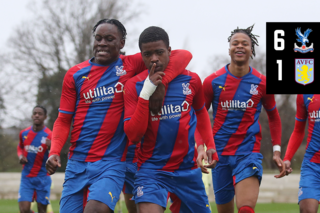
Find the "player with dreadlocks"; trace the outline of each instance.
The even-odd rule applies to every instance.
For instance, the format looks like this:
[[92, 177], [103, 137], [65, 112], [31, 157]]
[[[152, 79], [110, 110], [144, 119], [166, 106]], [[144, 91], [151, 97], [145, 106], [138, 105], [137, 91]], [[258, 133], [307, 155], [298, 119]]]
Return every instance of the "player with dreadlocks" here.
[[[87, 213], [91, 212], [102, 213], [109, 213], [113, 212], [125, 180], [126, 166], [127, 138], [124, 132], [124, 102], [123, 97], [125, 84], [130, 78], [146, 69], [140, 53], [126, 56], [120, 54], [120, 50], [125, 46], [126, 30], [119, 20], [111, 19], [103, 19], [96, 24], [93, 29], [93, 57], [69, 69], [64, 78], [58, 117], [54, 125], [51, 151], [46, 167], [49, 174], [55, 173], [56, 169], [61, 166], [60, 159], [60, 153], [69, 135], [71, 122], [73, 122], [68, 160], [60, 203], [60, 213]], [[164, 87], [173, 79], [184, 71], [192, 56], [188, 51], [180, 50], [172, 53], [170, 63], [167, 68], [165, 76], [158, 76]], [[160, 109], [162, 104], [161, 100]]]
[[[259, 72], [254, 68], [249, 66], [250, 57], [255, 56], [255, 46], [258, 45], [257, 36], [252, 33], [253, 26], [244, 29], [236, 29], [232, 31], [228, 41], [230, 43], [229, 54], [231, 58], [231, 62], [205, 79], [203, 85], [206, 107], [208, 110], [212, 104], [214, 121], [213, 128], [213, 135], [219, 160], [216, 166], [212, 171], [213, 183], [218, 212], [221, 213], [229, 213], [234, 212], [234, 195], [236, 195], [236, 205], [240, 213], [253, 213], [257, 201], [262, 173], [262, 155], [260, 152], [261, 130], [258, 118], [263, 106], [267, 112], [271, 134], [273, 147], [273, 159], [280, 171], [280, 174], [274, 177], [280, 177], [284, 175], [285, 171], [284, 165], [280, 157], [281, 131], [281, 123], [274, 96], [266, 94], [266, 77]], [[196, 140], [202, 140], [198, 136]]]

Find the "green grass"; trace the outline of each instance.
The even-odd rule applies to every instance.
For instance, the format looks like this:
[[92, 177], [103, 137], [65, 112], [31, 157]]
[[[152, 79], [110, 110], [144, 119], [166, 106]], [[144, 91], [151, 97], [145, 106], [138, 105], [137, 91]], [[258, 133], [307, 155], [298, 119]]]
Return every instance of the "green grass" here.
[[[260, 213], [295, 213], [299, 212], [299, 207], [297, 204], [287, 203], [266, 203], [261, 204], [257, 204], [255, 211], [255, 212]], [[0, 200], [0, 213], [17, 213], [19, 212], [17, 200]], [[60, 201], [56, 200], [51, 201], [51, 202], [54, 212], [57, 213], [59, 212], [59, 202]], [[217, 212], [215, 203], [211, 203], [212, 212], [214, 213]], [[122, 211], [123, 213], [127, 213], [127, 211], [124, 202], [122, 204]], [[168, 209], [164, 212], [166, 213], [170, 213], [170, 210], [167, 208]], [[319, 208], [318, 213], [320, 213], [320, 209]], [[117, 213], [117, 208], [115, 212], [116, 213]], [[235, 213], [237, 212], [236, 210]]]

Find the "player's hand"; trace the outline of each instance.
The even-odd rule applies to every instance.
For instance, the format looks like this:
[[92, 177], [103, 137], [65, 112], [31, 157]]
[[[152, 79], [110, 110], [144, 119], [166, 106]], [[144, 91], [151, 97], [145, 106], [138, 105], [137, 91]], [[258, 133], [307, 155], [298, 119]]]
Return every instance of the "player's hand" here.
[[217, 153], [216, 152], [216, 150], [214, 149], [210, 149], [206, 151], [206, 153], [208, 157], [208, 165], [203, 165], [207, 168], [214, 168], [216, 166], [217, 162], [216, 160], [213, 160], [213, 154]]
[[57, 167], [61, 167], [61, 163], [60, 156], [56, 155], [53, 155], [49, 157], [46, 163], [46, 168], [47, 172], [51, 175], [55, 173], [57, 168]]
[[162, 84], [162, 76], [166, 75], [165, 74], [165, 73], [160, 71], [158, 72], [154, 72], [156, 66], [156, 62], [155, 64], [154, 62], [150, 70], [149, 77], [150, 81], [156, 86], [158, 86], [161, 82]]
[[278, 151], [275, 151], [273, 154], [273, 160], [277, 166], [279, 170], [280, 174], [273, 176], [276, 178], [280, 178], [286, 175], [286, 172], [285, 165], [282, 160], [280, 156], [282, 154]]
[[286, 170], [286, 174], [284, 175], [288, 175], [293, 171], [291, 167], [291, 162], [288, 160], [284, 161], [284, 162]]
[[208, 159], [207, 154], [204, 149], [203, 145], [201, 145], [197, 147], [198, 152], [197, 163], [198, 167], [200, 167], [202, 172], [207, 174], [209, 173], [207, 169], [203, 164], [202, 161], [204, 160], [206, 164], [208, 163]]
[[155, 115], [156, 115], [160, 112], [162, 107], [165, 94], [165, 87], [161, 82], [157, 87], [151, 97], [150, 95], [149, 104], [149, 108], [151, 112]]
[[21, 155], [20, 154], [19, 159], [20, 164], [24, 164], [28, 163], [28, 162], [27, 158], [23, 155]]
[[51, 140], [48, 138], [46, 138], [46, 144], [48, 148], [51, 146]]

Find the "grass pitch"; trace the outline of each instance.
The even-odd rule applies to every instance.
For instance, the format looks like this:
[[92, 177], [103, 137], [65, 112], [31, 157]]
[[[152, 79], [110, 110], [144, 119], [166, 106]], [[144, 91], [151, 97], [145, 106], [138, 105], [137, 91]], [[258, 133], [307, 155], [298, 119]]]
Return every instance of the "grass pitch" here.
[[[260, 213], [298, 213], [299, 211], [299, 207], [297, 204], [287, 203], [264, 203], [262, 204], [257, 204], [256, 209], [255, 207], [255, 212]], [[19, 212], [17, 200], [0, 200], [0, 213], [17, 213]], [[59, 201], [57, 200], [53, 200], [55, 201], [51, 201], [52, 206], [54, 211], [54, 213], [59, 213]], [[214, 213], [217, 212], [215, 203], [211, 203], [212, 212]], [[124, 201], [122, 204], [122, 213], [127, 213], [127, 212]], [[167, 207], [167, 209], [164, 213], [170, 213], [170, 211]], [[117, 208], [116, 208], [114, 213], [118, 213]], [[319, 208], [318, 213], [320, 213], [320, 209]], [[237, 212], [235, 209], [235, 213]]]

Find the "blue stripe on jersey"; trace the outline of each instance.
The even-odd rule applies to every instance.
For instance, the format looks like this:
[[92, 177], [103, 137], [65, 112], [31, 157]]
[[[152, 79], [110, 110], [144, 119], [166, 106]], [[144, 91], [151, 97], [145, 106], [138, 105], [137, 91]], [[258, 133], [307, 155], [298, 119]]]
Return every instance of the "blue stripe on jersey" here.
[[260, 125], [258, 121], [262, 106], [262, 101], [260, 101], [257, 106], [257, 110], [254, 116], [254, 123], [248, 128], [247, 133], [244, 140], [242, 142], [238, 148], [235, 154], [235, 155], [246, 154], [249, 152], [253, 152], [252, 151], [254, 147], [255, 143], [252, 143], [252, 141], [256, 141], [256, 134], [260, 132]]
[[[76, 147], [73, 151], [74, 153], [72, 158], [82, 159], [86, 159], [88, 153], [100, 130], [102, 124], [110, 106], [112, 104], [113, 98], [108, 99], [104, 101], [93, 102], [97, 98], [95, 98], [90, 105], [84, 120], [83, 123], [82, 129], [77, 142]], [[118, 61], [111, 63], [107, 69], [99, 80], [97, 84], [96, 89], [104, 86], [107, 88], [114, 87], [119, 80], [120, 77], [115, 75], [115, 66], [122, 66], [122, 61], [119, 57]], [[107, 95], [103, 95], [96, 97], [101, 98]], [[123, 124], [123, 119], [121, 119], [119, 123]]]
[[266, 111], [271, 111], [275, 109], [276, 107], [276, 103], [275, 106], [271, 109], [266, 109]]
[[108, 159], [112, 158], [113, 159], [119, 159], [119, 161], [122, 157], [123, 156], [118, 154], [124, 152], [127, 140], [127, 138], [124, 132], [124, 125], [123, 121], [124, 117], [124, 111], [122, 111], [121, 117], [117, 129], [110, 142], [104, 155], [104, 156], [108, 156]]
[[213, 119], [214, 121], [217, 111], [218, 107], [220, 103], [219, 104], [219, 99], [220, 95], [223, 90], [222, 89], [218, 90], [219, 86], [224, 86], [227, 78], [227, 73], [224, 74], [216, 78], [211, 82], [214, 94], [214, 97], [212, 101], [213, 113]]
[[190, 118], [189, 124], [190, 128], [188, 132], [188, 142], [189, 146], [188, 153], [183, 159], [183, 161], [180, 166], [179, 169], [189, 169], [193, 167], [195, 162], [193, 161], [195, 149], [195, 140], [194, 135], [197, 123], [197, 118], [193, 108], [192, 109], [189, 113]]
[[304, 119], [300, 119], [296, 117], [295, 118], [295, 119], [301, 122], [308, 120], [306, 119], [308, 118]]
[[64, 111], [59, 109], [58, 111], [62, 113], [69, 114], [74, 114], [74, 112]]

